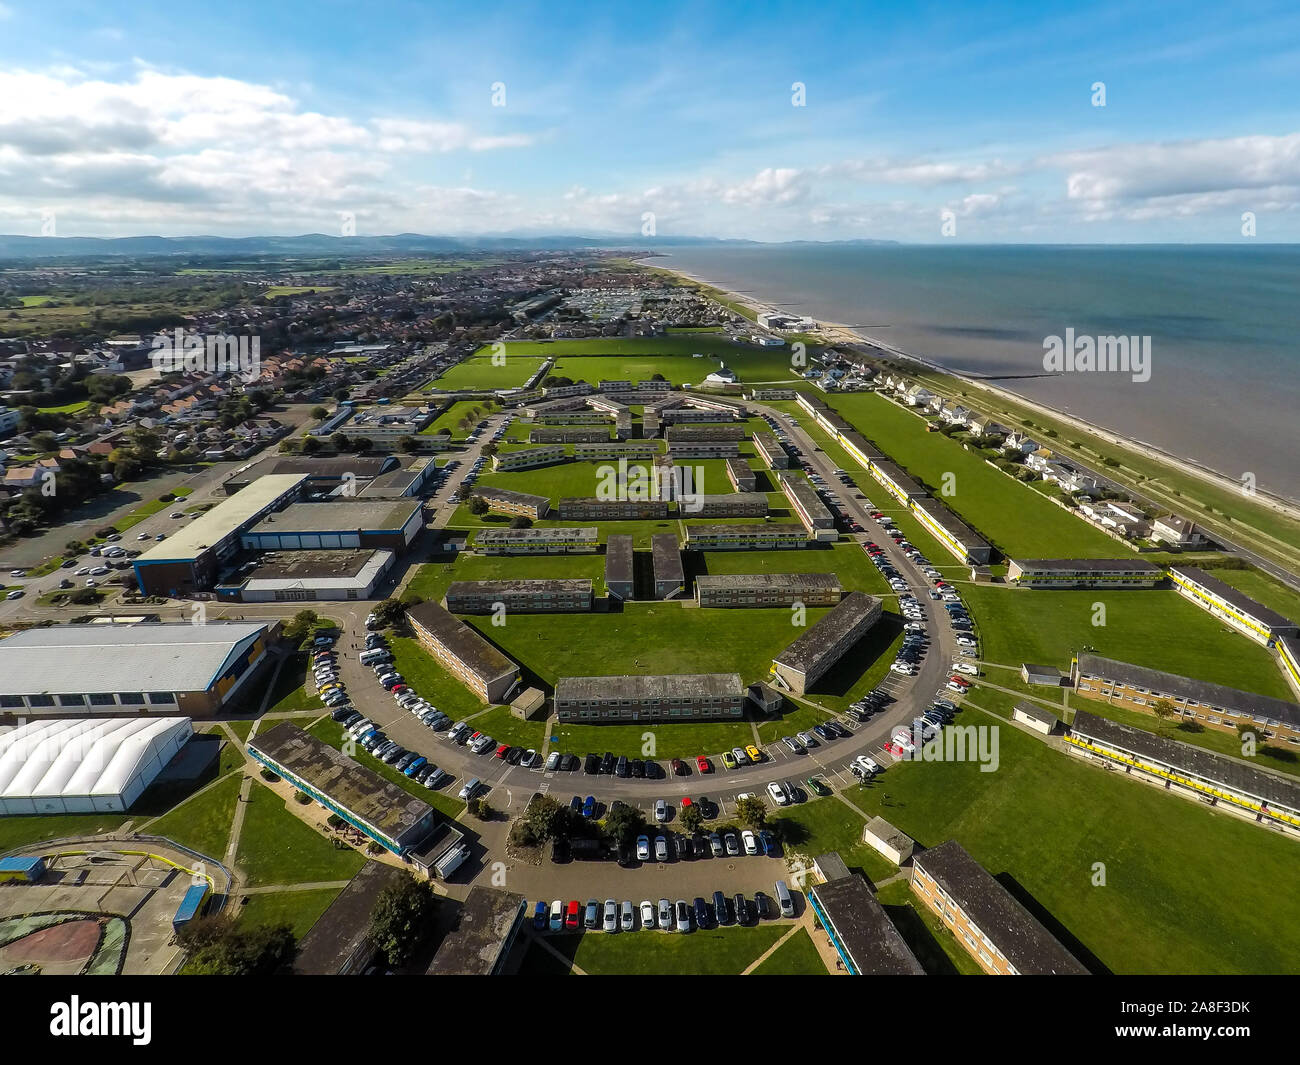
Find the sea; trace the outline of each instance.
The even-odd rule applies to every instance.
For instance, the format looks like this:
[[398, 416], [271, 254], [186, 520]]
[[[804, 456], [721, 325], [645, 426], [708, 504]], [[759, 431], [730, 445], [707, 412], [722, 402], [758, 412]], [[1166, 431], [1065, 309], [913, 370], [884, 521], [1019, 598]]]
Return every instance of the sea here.
[[[661, 248], [667, 258], [649, 261], [792, 312], [845, 326], [942, 366], [988, 379], [993, 384], [1241, 481], [1249, 475], [1260, 490], [1300, 502], [1300, 245], [942, 246], [789, 244]], [[1052, 373], [1043, 365], [1050, 338], [1072, 339], [1073, 351], [1086, 351], [1085, 337], [1128, 336], [1151, 346], [1145, 375], [1131, 362], [1127, 372], [1081, 368]]]

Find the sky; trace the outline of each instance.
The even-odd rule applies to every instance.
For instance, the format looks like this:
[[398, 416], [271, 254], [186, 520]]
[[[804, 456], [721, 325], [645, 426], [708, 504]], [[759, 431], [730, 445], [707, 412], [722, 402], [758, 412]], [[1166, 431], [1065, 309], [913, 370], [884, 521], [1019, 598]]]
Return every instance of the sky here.
[[880, 239], [919, 243], [1287, 242], [1300, 240], [1300, 9], [1295, 3], [848, 3], [476, 3], [226, 0], [221, 3], [0, 0], [0, 232], [68, 236], [355, 233], [616, 235], [639, 245], [693, 235], [770, 241]]

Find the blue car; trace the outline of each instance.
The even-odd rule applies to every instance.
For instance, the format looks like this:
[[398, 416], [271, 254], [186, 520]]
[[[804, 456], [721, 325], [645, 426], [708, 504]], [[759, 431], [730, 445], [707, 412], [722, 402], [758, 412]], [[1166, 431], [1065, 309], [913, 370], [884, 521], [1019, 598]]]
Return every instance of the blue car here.
[[758, 835], [764, 856], [779, 856], [779, 844], [774, 835], [769, 830], [761, 830]]
[[583, 805], [581, 797], [576, 795], [572, 797], [570, 806], [571, 810], [574, 814], [581, 814]]
[[583, 804], [582, 811], [583, 817], [589, 819], [594, 816], [595, 808], [595, 801], [594, 796], [587, 796]]
[[410, 764], [404, 771], [404, 775], [409, 778], [414, 776], [416, 772], [424, 766], [427, 762], [426, 757], [420, 756], [413, 760]]
[[535, 906], [534, 910], [533, 923], [535, 929], [539, 931], [546, 931], [548, 920], [548, 907], [546, 903], [542, 901], [538, 901]]

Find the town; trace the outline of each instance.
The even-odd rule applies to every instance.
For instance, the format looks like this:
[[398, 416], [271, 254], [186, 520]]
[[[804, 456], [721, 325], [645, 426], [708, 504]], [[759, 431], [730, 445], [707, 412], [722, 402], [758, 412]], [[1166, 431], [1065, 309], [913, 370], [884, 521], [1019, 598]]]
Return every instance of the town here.
[[[0, 272], [0, 440], [5, 596], [0, 606], [0, 951], [9, 968], [64, 973], [527, 973], [683, 971], [742, 974], [1087, 974], [1192, 971], [1213, 952], [1230, 971], [1286, 971], [1296, 924], [1259, 917], [1288, 901], [1261, 895], [1300, 847], [1300, 602], [1294, 554], [1261, 536], [1274, 518], [1216, 507], [1189, 489], [1176, 507], [1137, 461], [1047, 416], [801, 317], [747, 304], [657, 269], [654, 256], [587, 252], [176, 267], [148, 260], [98, 269], [18, 265]], [[1207, 899], [1182, 874], [1208, 846], [1220, 857], [1221, 891]], [[243, 338], [237, 357], [213, 360], [213, 339]], [[1134, 886], [1133, 853], [1160, 854]], [[1229, 945], [1214, 928], [1246, 919]], [[84, 935], [106, 913], [114, 934]]]

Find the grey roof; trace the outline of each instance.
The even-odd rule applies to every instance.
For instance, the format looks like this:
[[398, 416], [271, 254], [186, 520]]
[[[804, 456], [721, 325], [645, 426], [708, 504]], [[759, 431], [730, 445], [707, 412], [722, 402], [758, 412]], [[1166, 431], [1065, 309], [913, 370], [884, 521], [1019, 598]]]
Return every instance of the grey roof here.
[[1182, 773], [1254, 798], [1300, 811], [1300, 783], [1256, 769], [1237, 760], [1211, 752], [1203, 748], [1167, 738], [1081, 710], [1076, 710], [1070, 729], [1071, 734], [1123, 750]]
[[486, 976], [496, 972], [525, 911], [525, 898], [521, 895], [474, 886], [469, 892], [458, 913], [454, 927], [439, 946], [425, 974], [430, 975]]
[[437, 604], [427, 601], [408, 608], [406, 615], [408, 620], [437, 638], [466, 668], [476, 674], [485, 684], [519, 669], [517, 664], [472, 628]]
[[882, 475], [892, 482], [909, 496], [925, 496], [929, 493], [915, 480], [894, 462], [888, 460], [872, 458], [871, 463], [872, 467]]
[[421, 510], [421, 502], [416, 499], [403, 498], [395, 500], [357, 498], [293, 504], [283, 510], [267, 516], [249, 530], [249, 534], [282, 534], [369, 531], [398, 531]]
[[881, 610], [881, 600], [856, 590], [851, 592], [826, 614], [775, 657], [774, 661], [788, 668], [807, 674], [813, 673], [826, 658], [839, 658], [844, 652], [844, 648], [838, 646], [840, 640], [867, 616]]
[[402, 840], [403, 836], [415, 830], [433, 811], [431, 806], [290, 722], [282, 722], [250, 738], [248, 747], [308, 784], [365, 823], [392, 840], [413, 843], [414, 839]]
[[1087, 975], [1087, 970], [1022, 904], [955, 841], [949, 841], [913, 856], [914, 868], [925, 871], [952, 899], [970, 921], [986, 935], [1009, 962], [1023, 975]]
[[478, 496], [489, 502], [495, 501], [530, 506], [540, 509], [544, 507], [549, 507], [549, 497], [514, 491], [502, 488], [484, 485], [475, 487], [471, 491], [471, 496]]
[[745, 688], [738, 673], [724, 674], [621, 675], [581, 677], [562, 677], [556, 682], [555, 699], [556, 703], [580, 700], [622, 699], [637, 700], [673, 700], [707, 698], [744, 697]]
[[607, 586], [616, 583], [631, 583], [634, 579], [634, 538], [627, 534], [612, 534], [607, 538], [605, 558], [605, 579]]
[[692, 538], [720, 535], [732, 535], [736, 534], [758, 538], [780, 536], [806, 538], [808, 533], [802, 524], [773, 522], [754, 524], [739, 523], [733, 524], [687, 524], [688, 543]]
[[1060, 723], [1060, 718], [1038, 705], [1022, 699], [1016, 703], [1013, 710], [1025, 716], [1046, 724], [1050, 724], [1053, 728]]
[[672, 582], [683, 583], [685, 579], [679, 543], [676, 535], [672, 533], [662, 533], [651, 536], [651, 545], [654, 580], [658, 582]]
[[700, 575], [694, 578], [696, 587], [702, 589], [727, 590], [768, 589], [780, 591], [835, 591], [841, 588], [839, 577], [834, 573], [763, 573], [759, 574], [732, 574]]
[[1106, 559], [1013, 559], [1012, 562], [1023, 570], [1102, 572], [1122, 571], [1154, 574], [1162, 572], [1161, 567], [1149, 561], [1136, 558], [1113, 558]]
[[205, 692], [244, 643], [266, 633], [267, 625], [261, 622], [211, 622], [207, 624], [167, 623], [62, 625], [27, 629], [0, 641], [0, 693], [22, 695], [139, 692]]
[[777, 481], [782, 491], [792, 503], [796, 502], [809, 516], [813, 520], [833, 521], [833, 513], [823, 501], [811, 482], [803, 476], [780, 470], [777, 474]]
[[923, 968], [861, 875], [855, 874], [813, 886], [810, 890], [810, 896], [842, 947], [848, 954], [855, 969], [862, 975], [925, 975]]
[[528, 594], [550, 592], [569, 594], [585, 593], [590, 597], [593, 581], [588, 578], [568, 578], [536, 579], [514, 578], [512, 579], [456, 581], [449, 583], [445, 596], [448, 600], [460, 596]]
[[299, 456], [282, 458], [272, 461], [262, 473], [269, 474], [305, 474], [312, 479], [340, 479], [349, 474], [358, 479], [364, 479], [376, 477], [395, 468], [400, 460], [395, 456], [371, 456], [344, 455], [335, 457], [315, 457]]
[[576, 540], [595, 543], [598, 539], [598, 527], [531, 527], [524, 529], [498, 528], [487, 528], [479, 530], [475, 533], [475, 542], [480, 543]]
[[1190, 566], [1172, 566], [1170, 571], [1203, 586], [1211, 593], [1223, 599], [1240, 612], [1260, 622], [1267, 628], [1295, 629], [1295, 622], [1253, 599], [1231, 585], [1199, 568]]
[[1078, 668], [1080, 673], [1106, 678], [1133, 687], [1141, 687], [1160, 694], [1187, 699], [1236, 714], [1283, 722], [1294, 728], [1300, 728], [1300, 705], [1273, 698], [1115, 660], [1088, 653], [1078, 655]]
[[986, 548], [990, 546], [978, 533], [963, 521], [944, 504], [929, 496], [918, 498], [915, 502], [915, 507], [929, 516], [946, 532], [965, 548]]
[[882, 452], [856, 430], [849, 429], [841, 431], [846, 443], [853, 445], [869, 459], [881, 456]]
[[404, 870], [376, 861], [367, 861], [314, 924], [298, 945], [292, 963], [292, 972], [302, 975], [336, 975], [350, 962], [360, 962], [373, 948], [370, 937], [370, 919], [379, 895], [386, 887], [399, 885], [408, 873]]
[[[261, 513], [298, 489], [307, 479], [307, 474], [267, 474], [254, 480], [241, 490], [191, 521], [161, 543], [157, 543], [135, 560], [136, 565], [194, 559], [229, 536], [241, 530]], [[184, 502], [178, 500], [175, 505], [182, 506]]]
[[914, 840], [904, 832], [881, 817], [875, 816], [867, 823], [866, 828], [873, 836], [900, 851], [909, 851], [914, 845]]

